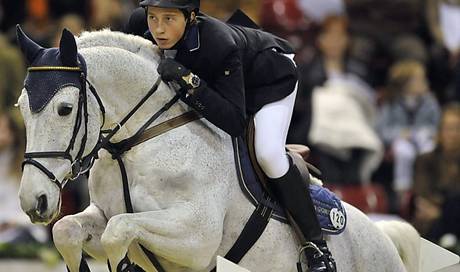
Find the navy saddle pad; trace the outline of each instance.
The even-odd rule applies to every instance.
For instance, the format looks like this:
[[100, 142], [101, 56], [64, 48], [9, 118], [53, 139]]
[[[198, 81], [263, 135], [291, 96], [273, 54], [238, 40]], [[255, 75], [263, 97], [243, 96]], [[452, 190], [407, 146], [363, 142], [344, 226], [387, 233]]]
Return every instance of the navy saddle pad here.
[[[247, 198], [256, 206], [260, 203], [273, 209], [272, 218], [284, 223], [288, 223], [284, 209], [274, 200], [270, 198], [263, 186], [253, 166], [246, 142], [242, 137], [233, 138], [234, 155], [239, 182], [241, 189]], [[339, 198], [332, 192], [321, 186], [310, 184], [309, 189], [321, 227], [324, 233], [329, 234], [339, 234], [343, 232], [346, 226], [347, 219], [345, 210]], [[306, 191], [308, 189], [306, 184]]]

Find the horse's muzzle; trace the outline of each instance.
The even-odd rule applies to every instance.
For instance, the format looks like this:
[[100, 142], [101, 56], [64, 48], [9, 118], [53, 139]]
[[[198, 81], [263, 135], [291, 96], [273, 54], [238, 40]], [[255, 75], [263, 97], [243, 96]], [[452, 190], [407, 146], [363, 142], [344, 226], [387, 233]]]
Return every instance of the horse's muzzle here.
[[36, 208], [32, 210], [26, 211], [26, 213], [29, 217], [32, 223], [45, 223], [49, 221], [49, 219], [46, 215], [46, 212], [48, 207], [48, 203], [46, 195], [43, 194], [37, 198], [37, 203]]

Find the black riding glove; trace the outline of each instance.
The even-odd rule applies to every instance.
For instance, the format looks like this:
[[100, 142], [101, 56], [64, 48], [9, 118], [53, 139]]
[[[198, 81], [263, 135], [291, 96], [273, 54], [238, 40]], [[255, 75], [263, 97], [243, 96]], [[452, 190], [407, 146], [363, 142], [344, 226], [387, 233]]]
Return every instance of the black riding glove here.
[[181, 88], [187, 90], [193, 87], [183, 78], [190, 75], [191, 71], [173, 59], [169, 58], [166, 58], [161, 60], [157, 68], [157, 71], [161, 77], [163, 81], [168, 82], [174, 82], [178, 84]]

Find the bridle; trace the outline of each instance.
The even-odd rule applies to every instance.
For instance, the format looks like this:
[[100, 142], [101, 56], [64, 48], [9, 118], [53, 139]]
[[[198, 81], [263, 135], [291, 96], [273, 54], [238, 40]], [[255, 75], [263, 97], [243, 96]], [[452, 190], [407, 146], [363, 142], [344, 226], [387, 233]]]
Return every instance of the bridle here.
[[[88, 113], [88, 105], [86, 84], [88, 83], [90, 89], [97, 101], [103, 117], [103, 126], [105, 121], [105, 109], [93, 85], [86, 79], [86, 75], [81, 67], [55, 66], [40, 66], [38, 67], [28, 67], [28, 73], [47, 72], [58, 71], [79, 73], [80, 84], [79, 91], [77, 114], [74, 125], [71, 139], [65, 151], [26, 152], [24, 155], [24, 160], [22, 164], [22, 168], [28, 164], [35, 166], [45, 174], [53, 183], [57, 185], [60, 191], [62, 191], [62, 189], [69, 180], [75, 180], [81, 175], [89, 171], [95, 159], [91, 157], [90, 164], [84, 169], [82, 162], [87, 159], [90, 159], [88, 156], [83, 158], [84, 153], [88, 136], [88, 122], [89, 118]], [[69, 172], [62, 181], [59, 181], [55, 175], [36, 159], [40, 158], [47, 158], [64, 159], [70, 161], [71, 168]], [[84, 131], [78, 151], [74, 159], [70, 153], [75, 147], [75, 141], [84, 121]], [[99, 137], [100, 139], [102, 136], [101, 131]]]
[[[27, 72], [48, 72], [53, 71], [72, 72], [79, 73], [80, 81], [77, 115], [74, 126], [71, 139], [68, 146], [65, 151], [25, 152], [22, 168], [28, 164], [35, 166], [45, 174], [61, 191], [67, 182], [75, 180], [80, 176], [88, 172], [92, 167], [95, 161], [98, 157], [98, 151], [103, 148], [109, 151], [114, 159], [120, 156], [134, 146], [170, 130], [200, 118], [198, 114], [193, 111], [169, 120], [149, 129], [147, 128], [173, 105], [180, 99], [182, 92], [178, 91], [176, 95], [171, 99], [144, 124], [133, 136], [118, 143], [111, 143], [110, 140], [132, 116], [157, 90], [161, 82], [161, 78], [159, 77], [146, 95], [141, 100], [113, 129], [103, 130], [105, 122], [105, 108], [94, 86], [87, 79], [86, 74], [81, 67], [55, 66], [42, 66], [38, 67], [29, 67]], [[83, 156], [86, 146], [88, 135], [88, 124], [89, 118], [88, 109], [87, 86], [98, 103], [102, 118], [102, 124], [99, 133], [97, 144], [88, 155]], [[70, 160], [71, 168], [62, 181], [59, 181], [55, 175], [36, 159], [49, 158]], [[70, 153], [75, 147], [76, 138], [82, 126], [84, 122], [84, 131], [78, 152], [74, 159]]]

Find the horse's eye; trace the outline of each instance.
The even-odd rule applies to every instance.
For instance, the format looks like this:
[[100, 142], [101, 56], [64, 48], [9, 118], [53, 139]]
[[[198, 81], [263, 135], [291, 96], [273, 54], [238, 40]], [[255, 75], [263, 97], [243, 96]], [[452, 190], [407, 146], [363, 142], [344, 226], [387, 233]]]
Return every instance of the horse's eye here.
[[61, 116], [65, 116], [69, 115], [72, 111], [73, 107], [73, 105], [69, 103], [61, 103], [58, 107], [58, 114]]

